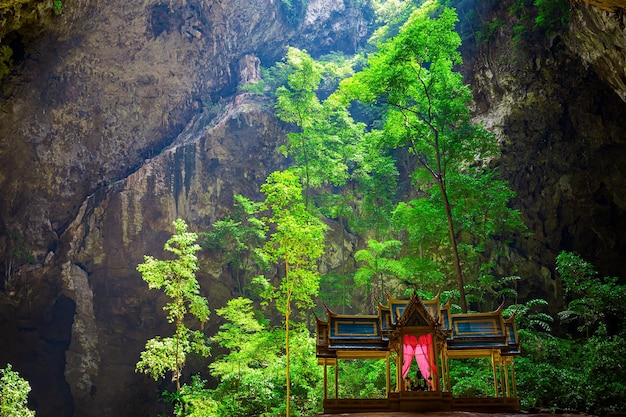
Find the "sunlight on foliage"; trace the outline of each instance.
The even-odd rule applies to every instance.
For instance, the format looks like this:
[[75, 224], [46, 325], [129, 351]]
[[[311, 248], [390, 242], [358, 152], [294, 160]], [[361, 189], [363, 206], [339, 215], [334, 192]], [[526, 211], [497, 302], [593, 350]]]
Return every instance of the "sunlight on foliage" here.
[[35, 417], [35, 412], [29, 409], [27, 397], [31, 390], [29, 382], [22, 378], [19, 373], [13, 370], [11, 364], [7, 364], [6, 368], [0, 369], [0, 416], [5, 417]]
[[175, 334], [169, 337], [156, 337], [148, 341], [139, 361], [136, 365], [136, 371], [145, 373], [157, 380], [164, 377], [166, 373], [171, 372], [178, 391], [180, 391], [180, 380], [188, 352], [206, 357], [211, 353], [205, 336], [202, 331], [189, 329], [184, 320], [190, 316], [196, 318], [203, 328], [210, 315], [207, 299], [200, 294], [200, 287], [195, 275], [198, 268], [195, 253], [200, 250], [200, 246], [196, 244], [197, 234], [188, 232], [186, 223], [178, 218], [173, 224], [177, 232], [164, 244], [164, 248], [178, 257], [172, 260], [159, 260], [151, 256], [144, 256], [144, 263], [138, 265], [137, 269], [150, 289], [162, 289], [171, 301], [165, 304], [164, 309], [167, 313], [167, 322], [175, 324]]

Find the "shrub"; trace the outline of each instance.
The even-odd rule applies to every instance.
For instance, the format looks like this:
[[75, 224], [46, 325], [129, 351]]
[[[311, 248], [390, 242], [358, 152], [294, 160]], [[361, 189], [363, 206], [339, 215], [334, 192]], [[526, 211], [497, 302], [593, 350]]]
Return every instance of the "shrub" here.
[[30, 384], [19, 375], [18, 372], [12, 370], [12, 366], [8, 364], [5, 369], [0, 369], [0, 416], [5, 417], [35, 417], [35, 412], [29, 409], [27, 405], [27, 399], [28, 395], [31, 390]]

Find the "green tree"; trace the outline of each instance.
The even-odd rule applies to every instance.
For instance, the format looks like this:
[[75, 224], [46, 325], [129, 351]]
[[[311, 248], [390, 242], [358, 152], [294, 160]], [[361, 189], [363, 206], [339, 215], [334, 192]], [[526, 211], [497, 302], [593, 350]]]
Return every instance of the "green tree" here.
[[[419, 192], [440, 203], [445, 220], [446, 236], [438, 236], [439, 248], [448, 248], [451, 254], [448, 262], [452, 265], [458, 286], [462, 310], [467, 312], [461, 254], [459, 248], [459, 233], [463, 226], [457, 212], [464, 209], [463, 200], [453, 201], [453, 180], [469, 184], [489, 172], [487, 164], [497, 150], [495, 138], [481, 127], [472, 123], [468, 106], [472, 98], [470, 88], [465, 85], [461, 74], [453, 69], [462, 62], [458, 49], [461, 41], [455, 30], [456, 13], [450, 9], [437, 7], [437, 2], [430, 1], [414, 11], [397, 36], [381, 44], [379, 51], [369, 57], [367, 67], [351, 78], [343, 81], [340, 87], [347, 101], [356, 100], [385, 106], [384, 136], [381, 145], [390, 148], [407, 150], [411, 157], [409, 170], [412, 174], [414, 184]], [[506, 212], [507, 207], [500, 207], [500, 213]], [[429, 217], [420, 221], [432, 221]]]
[[476, 303], [479, 307], [479, 311], [493, 310], [506, 299], [517, 300], [517, 291], [515, 285], [522, 278], [518, 276], [510, 276], [497, 278], [491, 274], [485, 272], [480, 274], [476, 281], [465, 286], [468, 301]]
[[381, 150], [379, 145], [383, 136], [383, 132], [379, 130], [373, 130], [363, 135], [361, 140], [357, 141], [354, 150], [351, 177], [355, 184], [354, 189], [355, 198], [359, 201], [356, 205], [356, 221], [351, 225], [353, 229], [362, 232], [371, 231], [375, 239], [382, 240], [388, 238], [391, 227], [392, 212], [394, 208], [398, 186], [397, 179], [399, 174], [396, 166], [396, 162], [390, 153]]
[[35, 412], [29, 409], [27, 402], [28, 395], [31, 390], [30, 384], [18, 374], [20, 373], [13, 370], [10, 363], [4, 369], [0, 369], [0, 416], [5, 417], [35, 417]]
[[296, 124], [302, 131], [287, 134], [289, 141], [287, 147], [282, 149], [286, 155], [288, 151], [293, 155], [297, 167], [301, 167], [306, 197], [305, 201], [307, 206], [313, 177], [312, 165], [315, 158], [315, 154], [319, 152], [321, 143], [319, 135], [314, 133], [314, 122], [321, 117], [322, 107], [316, 93], [317, 89], [322, 78], [322, 66], [314, 60], [304, 51], [294, 48], [289, 48], [286, 58], [289, 65], [293, 68], [293, 72], [288, 76], [288, 85], [279, 87], [276, 91], [277, 102], [276, 107], [276, 115], [283, 121]]
[[227, 302], [227, 307], [215, 310], [218, 315], [225, 318], [227, 322], [220, 326], [220, 330], [212, 339], [221, 346], [230, 350], [230, 354], [212, 363], [210, 367], [216, 374], [222, 377], [235, 374], [237, 382], [236, 392], [240, 393], [242, 373], [242, 366], [249, 367], [251, 363], [259, 364], [263, 362], [267, 353], [259, 344], [262, 340], [257, 334], [265, 330], [265, 326], [255, 318], [250, 299], [240, 297]]
[[[516, 322], [520, 329], [519, 333], [522, 346], [522, 357], [516, 359], [516, 376], [519, 395], [523, 407], [544, 407], [574, 409], [595, 415], [606, 415], [613, 411], [622, 410], [626, 407], [626, 344], [624, 337], [626, 330], [625, 313], [623, 303], [626, 289], [611, 278], [600, 278], [594, 267], [579, 256], [570, 252], [563, 251], [556, 257], [557, 271], [563, 282], [565, 297], [569, 301], [568, 310], [558, 315], [567, 322], [571, 321], [577, 324], [562, 339], [546, 332], [549, 326], [549, 319], [534, 309], [529, 315], [522, 305], [516, 307]], [[533, 307], [531, 299], [525, 306]]]
[[210, 352], [205, 335], [201, 330], [193, 330], [187, 327], [186, 319], [189, 315], [199, 320], [201, 329], [209, 318], [210, 312], [207, 299], [200, 294], [200, 288], [194, 272], [198, 270], [196, 253], [201, 247], [195, 243], [198, 238], [197, 234], [188, 232], [186, 223], [178, 218], [173, 224], [176, 232], [164, 245], [165, 250], [174, 254], [177, 258], [169, 260], [158, 260], [151, 256], [144, 256], [144, 263], [138, 265], [137, 269], [150, 289], [162, 289], [171, 300], [163, 307], [167, 314], [167, 321], [175, 326], [174, 335], [167, 337], [156, 337], [148, 341], [139, 361], [136, 365], [136, 371], [148, 374], [156, 380], [163, 377], [170, 371], [178, 394], [181, 390], [180, 380], [188, 353], [194, 353], [207, 357]]
[[626, 285], [620, 285], [618, 277], [600, 277], [593, 265], [572, 252], [562, 251], [556, 258], [556, 269], [562, 280], [566, 298], [568, 302], [567, 309], [559, 313], [559, 318], [566, 323], [577, 323], [577, 331], [584, 332], [587, 336], [596, 333], [622, 336], [626, 334], [626, 306], [623, 301], [626, 297]]
[[525, 335], [529, 333], [542, 336], [551, 336], [552, 326], [554, 319], [551, 315], [543, 311], [548, 305], [547, 301], [543, 299], [530, 299], [524, 303], [511, 305], [504, 310], [503, 315], [506, 316], [515, 315], [515, 323], [520, 333]]
[[180, 391], [171, 393], [167, 391], [164, 392], [163, 396], [166, 401], [174, 405], [174, 415], [177, 417], [222, 417], [218, 412], [218, 404], [213, 400], [212, 392], [206, 386], [208, 382], [204, 380], [198, 375], [192, 375], [190, 383], [181, 386]]
[[272, 216], [266, 220], [275, 226], [263, 250], [271, 261], [284, 267], [284, 277], [275, 293], [277, 308], [285, 316], [286, 389], [286, 414], [290, 416], [290, 351], [289, 336], [292, 305], [299, 310], [307, 310], [313, 306], [313, 297], [319, 293], [319, 276], [317, 272], [317, 262], [324, 252], [324, 241], [326, 225], [308, 211], [303, 201], [302, 188], [299, 177], [293, 171], [276, 171], [269, 176], [265, 184], [261, 185], [261, 191], [266, 195], [265, 206]]
[[299, 130], [288, 134], [288, 144], [280, 149], [286, 155], [290, 155], [294, 158], [295, 166], [303, 180], [306, 207], [310, 207], [311, 189], [324, 184], [343, 185], [348, 177], [348, 161], [353, 153], [352, 143], [363, 134], [364, 125], [354, 122], [345, 108], [337, 106], [333, 100], [320, 101], [317, 95], [317, 91], [323, 78], [329, 75], [333, 78], [345, 73], [333, 63], [324, 65], [316, 61], [304, 51], [294, 48], [289, 48], [286, 58], [290, 71], [286, 85], [276, 89], [276, 114], [283, 121], [295, 124]]
[[[229, 352], [217, 358], [210, 366], [212, 375], [220, 380], [212, 398], [218, 403], [218, 413], [220, 417], [243, 416], [273, 416], [285, 413], [286, 409], [286, 356], [284, 352], [285, 330], [281, 328], [270, 328], [260, 312], [253, 309], [251, 299], [238, 298], [228, 302], [226, 307], [215, 311], [227, 321], [213, 339]], [[320, 384], [322, 380], [321, 369], [316, 365], [314, 351], [315, 339], [309, 336], [308, 331], [295, 329], [290, 336], [290, 359], [291, 377], [290, 400], [300, 415], [313, 415], [321, 412]]]
[[374, 309], [376, 300], [384, 300], [386, 291], [385, 286], [385, 280], [392, 277], [403, 278], [406, 273], [403, 263], [394, 257], [399, 254], [402, 244], [399, 240], [389, 240], [381, 242], [374, 239], [370, 239], [367, 245], [367, 249], [363, 249], [356, 252], [354, 256], [355, 260], [360, 263], [354, 277], [355, 283], [357, 285], [366, 287], [366, 291], [370, 299], [370, 304]]
[[221, 249], [223, 253], [222, 263], [226, 266], [236, 280], [240, 294], [247, 294], [250, 276], [252, 272], [268, 268], [257, 251], [266, 240], [267, 227], [263, 220], [257, 217], [260, 211], [262, 203], [254, 202], [240, 195], [234, 195], [235, 202], [232, 215], [213, 223], [211, 231], [202, 233], [202, 246], [212, 249]]
[[220, 404], [220, 416], [262, 415], [278, 405], [280, 397], [274, 387], [276, 380], [283, 375], [275, 369], [277, 363], [280, 363], [281, 349], [280, 334], [268, 328], [266, 321], [253, 310], [253, 305], [250, 299], [240, 297], [229, 301], [225, 307], [216, 310], [217, 314], [227, 320], [212, 339], [221, 347], [227, 349], [228, 353], [217, 358], [210, 366], [211, 374], [221, 380], [214, 397]]

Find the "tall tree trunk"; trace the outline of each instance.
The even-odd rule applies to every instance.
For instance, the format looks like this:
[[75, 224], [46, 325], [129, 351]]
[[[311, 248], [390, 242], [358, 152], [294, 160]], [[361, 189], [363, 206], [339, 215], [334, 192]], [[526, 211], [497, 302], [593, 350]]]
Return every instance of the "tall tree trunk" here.
[[452, 216], [451, 208], [444, 183], [441, 179], [437, 179], [438, 184], [443, 198], [446, 214], [448, 225], [449, 238], [452, 246], [454, 256], [455, 272], [459, 287], [461, 308], [463, 313], [467, 313], [468, 309], [466, 299], [464, 287], [464, 282], [461, 269], [460, 260]]
[[[290, 360], [289, 337], [290, 315], [290, 300], [292, 292], [292, 285], [289, 285], [290, 272], [289, 267], [289, 262], [286, 255], [285, 257], [285, 278], [288, 284], [287, 287], [286, 308], [285, 312], [286, 334], [285, 350], [286, 356], [286, 417], [290, 417]], [[286, 239], [287, 238], [283, 237], [283, 247], [286, 247]]]

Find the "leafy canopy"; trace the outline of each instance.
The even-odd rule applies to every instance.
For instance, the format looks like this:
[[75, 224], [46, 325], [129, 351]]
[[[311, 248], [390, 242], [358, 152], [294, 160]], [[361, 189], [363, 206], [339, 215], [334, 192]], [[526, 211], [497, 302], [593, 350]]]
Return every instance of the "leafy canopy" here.
[[618, 277], [601, 277], [592, 265], [574, 253], [563, 251], [556, 257], [557, 271], [562, 279], [564, 291], [568, 302], [567, 309], [559, 313], [559, 318], [565, 323], [577, 323], [577, 330], [588, 335], [594, 334], [626, 335], [626, 306], [623, 301], [626, 297], [626, 285], [620, 285]]
[[207, 299], [200, 294], [200, 288], [194, 272], [198, 270], [196, 253], [201, 247], [195, 243], [198, 237], [195, 233], [187, 232], [187, 224], [178, 218], [173, 224], [176, 232], [164, 245], [165, 250], [174, 254], [177, 258], [169, 260], [159, 260], [151, 256], [144, 256], [144, 263], [138, 265], [137, 269], [150, 289], [162, 289], [171, 301], [165, 304], [164, 309], [167, 313], [167, 321], [175, 325], [174, 335], [167, 337], [156, 337], [148, 341], [135, 370], [148, 374], [156, 380], [164, 377], [167, 372], [172, 372], [172, 380], [176, 382], [177, 391], [180, 391], [180, 380], [187, 354], [196, 353], [205, 356], [209, 356], [209, 347], [202, 331], [189, 329], [184, 321], [189, 314], [198, 320], [202, 328], [208, 320], [210, 313]]
[[375, 309], [377, 301], [384, 300], [386, 292], [385, 282], [393, 278], [402, 278], [406, 275], [406, 271], [402, 262], [394, 258], [399, 254], [403, 242], [396, 240], [389, 240], [381, 242], [374, 239], [369, 239], [367, 249], [358, 250], [354, 256], [355, 261], [359, 262], [359, 266], [354, 276], [354, 281], [357, 286], [365, 286], [367, 292], [370, 296], [370, 306]]
[[262, 193], [266, 194], [265, 207], [271, 212], [271, 216], [266, 220], [275, 226], [264, 248], [264, 252], [272, 262], [284, 265], [285, 269], [285, 274], [277, 293], [278, 310], [285, 313], [293, 300], [298, 308], [310, 308], [314, 305], [312, 297], [318, 295], [319, 285], [319, 277], [316, 272], [318, 260], [324, 252], [324, 241], [326, 226], [306, 209], [303, 201], [302, 188], [298, 176], [292, 171], [278, 171], [271, 174], [261, 188]]
[[29, 409], [27, 397], [31, 389], [29, 382], [22, 378], [18, 372], [14, 371], [10, 363], [4, 368], [0, 370], [0, 416], [5, 417], [35, 417], [35, 412]]
[[272, 215], [266, 220], [275, 227], [266, 244], [264, 250], [269, 259], [278, 264], [284, 265], [284, 277], [273, 295], [276, 299], [278, 310], [284, 314], [285, 318], [286, 416], [290, 415], [291, 380], [290, 367], [290, 319], [293, 302], [297, 308], [304, 310], [309, 309], [314, 305], [312, 297], [319, 294], [319, 276], [317, 272], [317, 262], [324, 252], [324, 242], [326, 227], [319, 219], [311, 214], [303, 201], [302, 190], [299, 177], [292, 171], [276, 171], [270, 175], [261, 187], [261, 191], [266, 195], [265, 207]]
[[[381, 44], [378, 51], [369, 57], [368, 66], [340, 84], [340, 91], [335, 94], [335, 101], [343, 101], [346, 106], [355, 100], [382, 108], [383, 125], [378, 144], [380, 149], [398, 149], [409, 154], [405, 162], [419, 199], [400, 204], [395, 224], [416, 240], [407, 242], [406, 246], [431, 259], [418, 265], [422, 270], [437, 265], [439, 270], [428, 275], [432, 278], [454, 275], [457, 281], [462, 310], [467, 311], [465, 298], [464, 277], [466, 265], [475, 262], [471, 257], [482, 250], [482, 242], [495, 233], [504, 231], [498, 219], [511, 217], [510, 227], [522, 227], [514, 211], [507, 208], [506, 203], [512, 196], [504, 182], [496, 180], [488, 165], [497, 152], [496, 139], [481, 126], [473, 124], [470, 117], [471, 91], [455, 67], [461, 63], [461, 57], [457, 49], [462, 41], [454, 28], [458, 18], [453, 9], [439, 7], [436, 1], [428, 1], [414, 11], [396, 36]], [[485, 196], [486, 191], [489, 196], [499, 196], [492, 205]]]
[[265, 242], [267, 231], [267, 226], [263, 220], [258, 217], [262, 207], [262, 203], [252, 201], [240, 195], [235, 195], [233, 213], [224, 219], [214, 222], [210, 231], [202, 233], [202, 246], [211, 249], [220, 250], [219, 259], [223, 265], [227, 267], [237, 281], [240, 295], [249, 292], [250, 275], [253, 271], [268, 269], [264, 258], [260, 256], [257, 250]]

